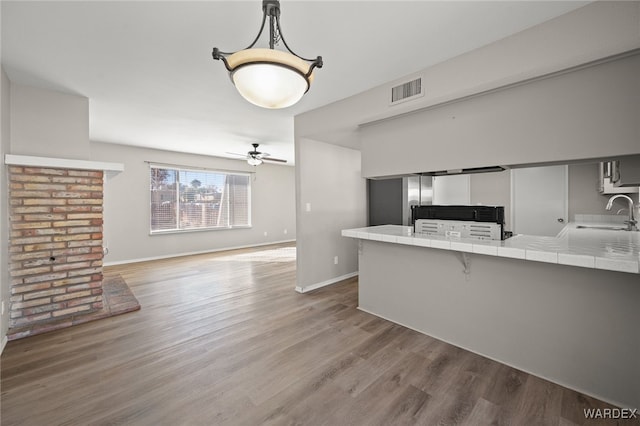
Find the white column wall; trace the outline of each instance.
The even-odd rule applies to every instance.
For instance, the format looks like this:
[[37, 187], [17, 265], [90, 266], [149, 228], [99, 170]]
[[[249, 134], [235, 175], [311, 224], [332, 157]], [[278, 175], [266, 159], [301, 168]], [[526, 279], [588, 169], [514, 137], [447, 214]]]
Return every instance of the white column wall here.
[[354, 275], [357, 270], [357, 249], [354, 241], [341, 237], [341, 230], [366, 225], [366, 181], [360, 176], [360, 152], [355, 150], [308, 139], [296, 139], [296, 204], [297, 226], [297, 291], [304, 292], [339, 281]]

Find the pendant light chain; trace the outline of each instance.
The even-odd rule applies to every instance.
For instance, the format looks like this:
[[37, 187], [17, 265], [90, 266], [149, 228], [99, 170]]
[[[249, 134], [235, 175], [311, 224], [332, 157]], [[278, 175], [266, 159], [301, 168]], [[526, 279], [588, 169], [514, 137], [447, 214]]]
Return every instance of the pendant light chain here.
[[272, 49], [273, 49], [275, 45], [279, 45], [280, 41], [284, 41], [281, 35], [281, 32], [279, 24], [279, 20], [276, 16], [275, 21], [276, 25], [274, 27], [273, 25], [274, 19], [272, 16], [271, 20], [272, 19], [271, 23], [273, 27], [272, 26], [271, 33], [272, 33], [271, 38], [271, 43], [270, 45]]
[[269, 17], [270, 24], [270, 28], [269, 45], [270, 49], [274, 49], [274, 48], [277, 43], [278, 34], [277, 32], [277, 28], [275, 25], [275, 19], [274, 15]]

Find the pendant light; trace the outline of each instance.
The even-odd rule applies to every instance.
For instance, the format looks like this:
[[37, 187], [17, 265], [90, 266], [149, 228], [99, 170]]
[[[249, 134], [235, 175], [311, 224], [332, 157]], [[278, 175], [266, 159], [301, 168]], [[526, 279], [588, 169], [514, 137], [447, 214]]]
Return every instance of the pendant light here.
[[[302, 58], [291, 50], [284, 39], [280, 24], [280, 5], [278, 0], [263, 0], [263, 14], [262, 23], [258, 34], [254, 41], [246, 49], [235, 52], [221, 52], [218, 48], [214, 48], [212, 55], [215, 60], [222, 60], [229, 73], [231, 79], [240, 94], [248, 101], [258, 106], [273, 109], [283, 108], [296, 104], [309, 89], [314, 77], [313, 70], [323, 66], [322, 57], [318, 56], [315, 60]], [[269, 21], [269, 48], [254, 48], [264, 29], [268, 17]], [[274, 46], [281, 41], [287, 51], [275, 50]]]

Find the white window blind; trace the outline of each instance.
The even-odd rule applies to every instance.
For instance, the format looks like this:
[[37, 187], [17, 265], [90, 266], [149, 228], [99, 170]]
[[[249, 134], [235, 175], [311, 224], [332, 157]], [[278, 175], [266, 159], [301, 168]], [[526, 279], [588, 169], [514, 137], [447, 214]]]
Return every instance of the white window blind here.
[[150, 203], [151, 233], [171, 231], [202, 229], [215, 229], [251, 226], [250, 203], [250, 176], [246, 174], [201, 170], [193, 170], [150, 165]]

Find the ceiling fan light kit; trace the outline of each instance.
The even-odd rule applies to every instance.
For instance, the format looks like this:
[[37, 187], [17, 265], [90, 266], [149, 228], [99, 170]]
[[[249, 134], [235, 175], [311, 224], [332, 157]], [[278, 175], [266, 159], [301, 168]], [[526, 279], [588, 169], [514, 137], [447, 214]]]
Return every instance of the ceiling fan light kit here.
[[261, 164], [265, 161], [283, 163], [287, 163], [287, 160], [275, 158], [272, 158], [269, 153], [263, 152], [258, 151], [259, 143], [252, 143], [253, 150], [249, 151], [245, 154], [241, 154], [230, 152], [226, 152], [228, 154], [245, 157], [248, 164], [253, 166], [257, 166]]
[[[245, 49], [237, 52], [221, 52], [218, 48], [214, 48], [212, 53], [213, 59], [222, 61], [229, 73], [231, 79], [238, 91], [246, 100], [255, 105], [266, 108], [273, 109], [285, 108], [298, 102], [309, 89], [314, 77], [314, 69], [323, 67], [323, 63], [321, 55], [313, 60], [304, 58], [294, 53], [287, 44], [282, 33], [280, 22], [280, 5], [278, 0], [263, 0], [263, 17], [261, 26], [258, 34], [254, 41]], [[264, 29], [268, 17], [269, 19], [269, 48], [254, 48]], [[273, 47], [281, 41], [287, 51], [277, 50]]]
[[250, 165], [255, 166], [262, 164], [263, 160], [258, 158], [251, 157], [247, 159], [247, 163]]

